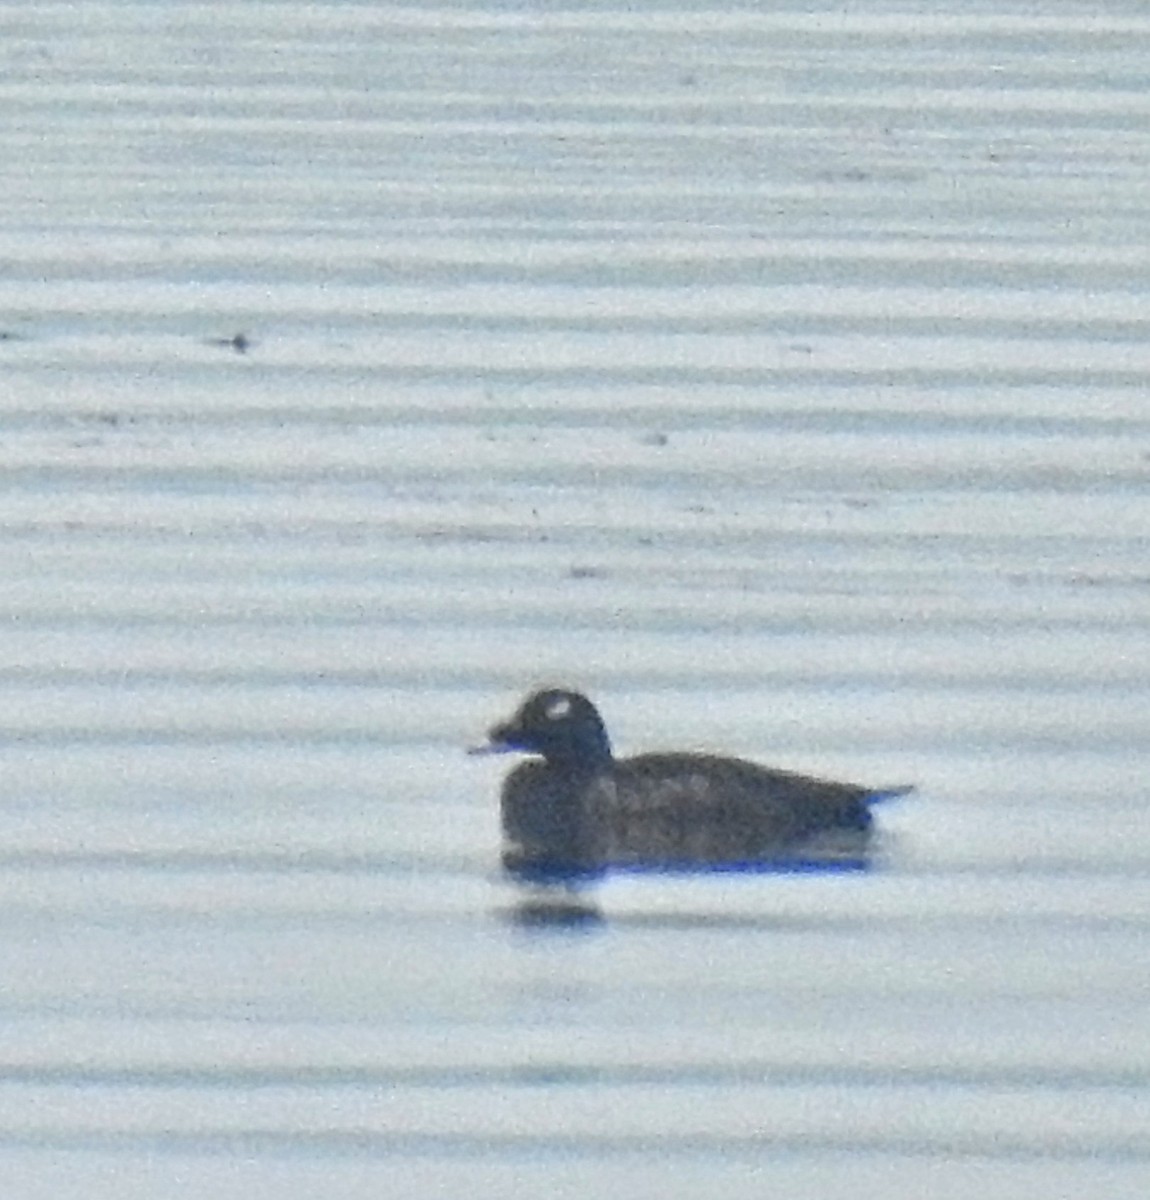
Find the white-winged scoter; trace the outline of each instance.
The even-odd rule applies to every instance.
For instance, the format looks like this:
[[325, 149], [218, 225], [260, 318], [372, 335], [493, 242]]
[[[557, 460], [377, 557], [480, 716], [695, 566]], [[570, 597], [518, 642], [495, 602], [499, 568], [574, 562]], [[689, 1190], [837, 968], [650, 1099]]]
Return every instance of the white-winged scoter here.
[[566, 689], [547, 689], [530, 694], [510, 719], [491, 728], [487, 745], [475, 749], [474, 753], [521, 752], [538, 758], [515, 767], [504, 781], [501, 798], [504, 868], [527, 880], [565, 879], [592, 876], [613, 868], [659, 870], [756, 869], [863, 865], [871, 833], [871, 804], [914, 790], [910, 786], [870, 788], [769, 768], [737, 758], [694, 752], [657, 752], [616, 759], [600, 713], [586, 696]]

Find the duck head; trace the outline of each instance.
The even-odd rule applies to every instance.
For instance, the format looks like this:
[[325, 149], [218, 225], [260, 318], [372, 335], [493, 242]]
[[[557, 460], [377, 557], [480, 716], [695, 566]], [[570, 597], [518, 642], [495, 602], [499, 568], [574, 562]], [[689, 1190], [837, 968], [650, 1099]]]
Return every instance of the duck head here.
[[509, 719], [489, 729], [489, 742], [472, 753], [517, 752], [541, 756], [551, 764], [567, 768], [596, 769], [610, 763], [612, 755], [610, 743], [602, 718], [590, 700], [580, 693], [563, 689], [546, 689], [531, 694]]

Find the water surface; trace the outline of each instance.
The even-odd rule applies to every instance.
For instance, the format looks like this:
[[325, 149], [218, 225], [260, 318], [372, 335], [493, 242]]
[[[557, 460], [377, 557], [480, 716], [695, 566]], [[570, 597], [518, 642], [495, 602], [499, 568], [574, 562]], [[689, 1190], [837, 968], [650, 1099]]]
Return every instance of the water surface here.
[[[7, 1197], [28, 1198], [810, 1194], [827, 1197], [1145, 1197], [1150, 1165], [1145, 949], [1150, 901], [1146, 728], [1150, 682], [1150, 122], [1150, 21], [1139, 4], [989, 5], [580, 6], [215, 3], [181, 6], [26, 3], [3, 14], [0, 242], [0, 742], [0, 1159]], [[497, 763], [465, 759], [461, 747], [543, 680], [586, 687], [601, 704], [620, 749], [703, 746], [869, 783], [919, 782], [917, 795], [881, 809], [882, 853], [868, 874], [612, 879], [551, 921], [498, 875]]]

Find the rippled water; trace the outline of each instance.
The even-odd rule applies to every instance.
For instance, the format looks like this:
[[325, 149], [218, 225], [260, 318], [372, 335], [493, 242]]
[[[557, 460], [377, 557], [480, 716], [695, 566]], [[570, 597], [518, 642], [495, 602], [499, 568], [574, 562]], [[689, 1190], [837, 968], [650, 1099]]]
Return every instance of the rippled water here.
[[[6, 1198], [705, 1195], [1139, 1197], [1150, 1183], [1150, 831], [1146, 817], [1150, 649], [1150, 19], [1142, 4], [773, 6], [270, 3], [28, 3], [0, 12], [0, 337], [0, 742], [0, 1165]], [[864, 875], [612, 879], [587, 898], [588, 912], [543, 915], [497, 875], [499, 764], [460, 752], [530, 687], [547, 679], [590, 689], [622, 747], [701, 746], [870, 783], [918, 781], [918, 794], [883, 807], [881, 860]]]

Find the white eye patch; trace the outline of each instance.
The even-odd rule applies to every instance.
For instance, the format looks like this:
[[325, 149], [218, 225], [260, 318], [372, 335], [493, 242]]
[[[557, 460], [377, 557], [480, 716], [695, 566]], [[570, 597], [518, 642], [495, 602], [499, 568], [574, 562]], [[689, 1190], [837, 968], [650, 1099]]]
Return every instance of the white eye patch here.
[[545, 716], [550, 720], [560, 720], [565, 718], [571, 713], [571, 700], [567, 697], [563, 696], [555, 699], [548, 704], [544, 710]]

